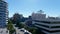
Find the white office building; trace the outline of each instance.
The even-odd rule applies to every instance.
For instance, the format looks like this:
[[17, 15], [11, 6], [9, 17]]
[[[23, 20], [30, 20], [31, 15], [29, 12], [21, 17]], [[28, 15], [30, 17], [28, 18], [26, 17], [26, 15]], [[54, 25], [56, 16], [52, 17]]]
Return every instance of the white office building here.
[[8, 11], [7, 8], [8, 10], [7, 6], [7, 2], [3, 1], [5, 0], [0, 0], [0, 28], [5, 27], [8, 20]]
[[50, 17], [46, 18], [46, 14], [42, 14], [34, 13], [32, 15], [32, 20], [34, 21], [32, 21], [35, 26], [36, 27], [40, 29], [43, 33], [48, 34], [60, 34], [60, 18], [56, 17]]

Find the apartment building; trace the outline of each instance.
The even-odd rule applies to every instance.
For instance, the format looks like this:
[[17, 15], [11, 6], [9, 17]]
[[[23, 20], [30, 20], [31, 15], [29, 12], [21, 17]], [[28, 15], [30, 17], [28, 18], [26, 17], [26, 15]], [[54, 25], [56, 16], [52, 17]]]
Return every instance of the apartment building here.
[[48, 34], [60, 34], [60, 18], [52, 17], [50, 17], [46, 18], [46, 14], [41, 14], [33, 13], [32, 15], [32, 19], [33, 21], [32, 22], [35, 26], [36, 27], [42, 31], [43, 33]]
[[7, 6], [9, 5], [6, 4], [8, 3], [3, 0], [0, 0], [0, 28], [5, 27], [8, 20], [8, 11], [7, 8], [8, 10]]

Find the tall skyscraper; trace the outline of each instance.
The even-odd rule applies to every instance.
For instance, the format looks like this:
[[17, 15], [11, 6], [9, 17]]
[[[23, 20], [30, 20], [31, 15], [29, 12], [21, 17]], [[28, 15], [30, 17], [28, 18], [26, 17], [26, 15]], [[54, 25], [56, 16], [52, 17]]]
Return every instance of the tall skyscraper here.
[[7, 6], [9, 5], [6, 4], [8, 3], [3, 0], [0, 0], [0, 28], [5, 27], [7, 22], [8, 22], [8, 11], [7, 8], [8, 10]]

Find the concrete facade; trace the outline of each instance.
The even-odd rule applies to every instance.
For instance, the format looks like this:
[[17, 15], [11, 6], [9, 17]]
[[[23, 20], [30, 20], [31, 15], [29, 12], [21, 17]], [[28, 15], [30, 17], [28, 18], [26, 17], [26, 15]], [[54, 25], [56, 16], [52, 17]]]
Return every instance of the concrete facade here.
[[[47, 19], [45, 14], [38, 14], [36, 15], [36, 13], [34, 13], [32, 17], [32, 20], [34, 21], [32, 21], [35, 26], [36, 27], [40, 29], [41, 29], [42, 32], [46, 34], [60, 34], [60, 19], [55, 17], [48, 17]], [[38, 15], [40, 16], [36, 16]]]

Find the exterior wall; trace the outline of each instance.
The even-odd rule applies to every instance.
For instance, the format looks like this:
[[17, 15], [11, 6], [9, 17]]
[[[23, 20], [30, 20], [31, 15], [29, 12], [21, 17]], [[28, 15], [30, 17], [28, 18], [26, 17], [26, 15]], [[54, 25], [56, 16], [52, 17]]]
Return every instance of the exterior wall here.
[[58, 32], [50, 33], [43, 30], [41, 31], [44, 32], [47, 34], [60, 34], [60, 32]]
[[32, 15], [32, 19], [35, 20], [41, 20], [46, 18], [46, 14], [45, 14], [33, 13]]
[[[54, 34], [58, 33], [59, 34], [60, 32], [60, 24], [51, 24], [40, 22], [34, 22], [35, 26], [42, 29], [42, 33], [43, 32], [47, 34]], [[52, 29], [52, 27], [53, 27], [53, 28]]]
[[41, 14], [33, 13], [32, 16], [32, 21], [33, 19], [32, 24], [34, 24], [38, 29], [39, 27], [42, 31], [43, 32], [47, 34], [60, 34], [60, 19], [58, 19], [54, 17], [50, 17], [46, 18], [46, 14]]
[[8, 20], [8, 15], [7, 4], [5, 1], [1, 0], [0, 3], [0, 27], [5, 27]]

